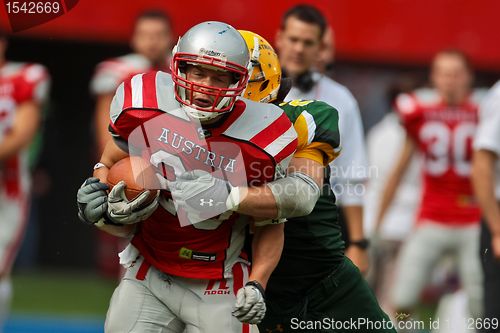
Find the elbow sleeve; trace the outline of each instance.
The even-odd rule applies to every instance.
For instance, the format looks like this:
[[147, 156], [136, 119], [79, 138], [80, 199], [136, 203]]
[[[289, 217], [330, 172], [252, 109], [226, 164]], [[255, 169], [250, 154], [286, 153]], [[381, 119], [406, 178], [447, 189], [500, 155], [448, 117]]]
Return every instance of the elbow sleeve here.
[[289, 218], [303, 216], [307, 215], [311, 213], [320, 195], [320, 189], [318, 185], [311, 177], [304, 173], [298, 172], [293, 172], [285, 177], [267, 184], [267, 186], [271, 189], [277, 205], [278, 213], [278, 218]]

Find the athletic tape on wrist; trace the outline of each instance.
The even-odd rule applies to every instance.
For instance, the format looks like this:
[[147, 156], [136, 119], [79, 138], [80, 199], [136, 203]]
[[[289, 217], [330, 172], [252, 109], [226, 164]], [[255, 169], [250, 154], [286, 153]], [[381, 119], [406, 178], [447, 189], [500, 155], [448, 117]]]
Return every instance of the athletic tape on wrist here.
[[237, 211], [240, 203], [240, 191], [239, 187], [232, 187], [229, 193], [228, 197], [226, 201], [226, 206], [228, 210], [230, 210]]

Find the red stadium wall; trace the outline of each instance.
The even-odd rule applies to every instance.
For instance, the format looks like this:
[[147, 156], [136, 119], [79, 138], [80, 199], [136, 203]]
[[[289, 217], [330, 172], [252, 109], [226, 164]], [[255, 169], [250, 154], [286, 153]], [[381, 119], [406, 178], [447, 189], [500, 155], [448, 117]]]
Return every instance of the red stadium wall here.
[[[311, 0], [307, 1], [231, 0], [207, 1], [181, 0], [168, 1], [164, 0], [107, 0], [103, 1], [91, 0], [80, 0], [73, 10], [59, 18], [43, 25], [23, 32], [18, 35], [41, 38], [123, 42], [127, 41], [131, 25], [137, 13], [144, 9], [152, 7], [164, 9], [172, 16], [176, 33], [182, 33], [193, 24], [206, 20], [220, 20], [225, 21], [239, 28], [254, 30], [272, 41], [282, 13], [291, 6], [298, 3], [309, 3], [315, 5], [324, 12], [336, 31], [337, 57], [341, 59], [400, 64], [407, 63], [426, 63], [437, 50], [447, 47], [455, 47], [465, 50], [478, 68], [500, 70], [500, 44], [497, 40], [497, 16], [500, 11], [500, 1], [492, 0], [381, 0], [373, 1], [351, 0]], [[4, 6], [0, 10], [0, 18], [3, 26], [8, 24]]]

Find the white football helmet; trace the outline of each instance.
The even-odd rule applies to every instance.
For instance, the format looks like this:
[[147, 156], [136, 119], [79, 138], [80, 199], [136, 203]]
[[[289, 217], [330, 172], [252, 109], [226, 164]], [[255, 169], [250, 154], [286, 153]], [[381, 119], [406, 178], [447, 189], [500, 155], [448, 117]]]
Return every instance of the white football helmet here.
[[[236, 100], [242, 93], [246, 87], [248, 80], [248, 72], [249, 54], [245, 41], [238, 31], [226, 23], [211, 21], [198, 24], [187, 31], [179, 40], [173, 51], [173, 55], [171, 63], [171, 73], [175, 88], [176, 99], [181, 103], [189, 115], [202, 121], [213, 119], [226, 112], [231, 111]], [[202, 66], [212, 69], [230, 72], [234, 78], [229, 87], [221, 88], [195, 83], [186, 79], [185, 69], [188, 64]], [[194, 91], [215, 97], [212, 105], [208, 107], [200, 107], [192, 103]]]

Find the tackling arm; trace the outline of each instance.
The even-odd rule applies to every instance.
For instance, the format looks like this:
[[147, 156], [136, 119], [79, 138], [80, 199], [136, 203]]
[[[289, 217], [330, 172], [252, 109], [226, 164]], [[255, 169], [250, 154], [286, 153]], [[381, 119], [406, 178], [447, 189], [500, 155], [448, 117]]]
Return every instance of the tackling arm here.
[[289, 174], [287, 177], [280, 179], [262, 186], [249, 188], [246, 194], [237, 209], [238, 212], [260, 218], [270, 218], [293, 217], [307, 215], [312, 211], [319, 196], [324, 176], [324, 169], [323, 165], [313, 160], [305, 158], [293, 158], [290, 163], [288, 170]]
[[284, 243], [284, 224], [277, 224], [275, 225], [268, 225], [255, 228], [255, 232], [252, 243], [252, 269], [249, 277], [249, 281], [257, 281], [265, 288], [272, 272], [278, 264], [282, 251]]
[[257, 324], [264, 318], [266, 310], [265, 297], [265, 288], [272, 272], [279, 262], [284, 243], [284, 224], [268, 225], [256, 228], [255, 234], [253, 239], [252, 248], [253, 248], [252, 267], [248, 282], [243, 287], [238, 290], [236, 297], [236, 302], [233, 314], [239, 321], [246, 323]]

